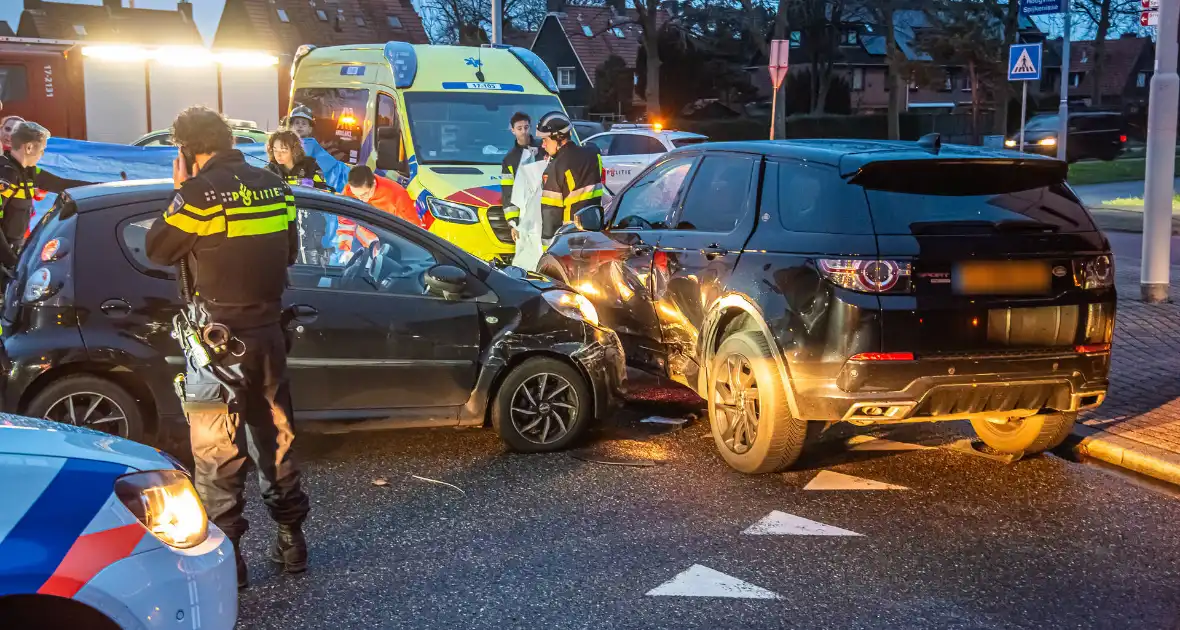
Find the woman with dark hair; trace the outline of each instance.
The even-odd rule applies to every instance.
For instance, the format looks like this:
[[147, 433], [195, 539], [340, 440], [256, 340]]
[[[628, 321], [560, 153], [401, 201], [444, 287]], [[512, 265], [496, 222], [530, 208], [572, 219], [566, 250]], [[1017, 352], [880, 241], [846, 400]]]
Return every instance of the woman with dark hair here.
[[270, 160], [266, 168], [279, 176], [291, 186], [302, 185], [335, 192], [326, 182], [321, 169], [315, 159], [305, 155], [301, 140], [295, 132], [288, 130], [281, 130], [270, 135], [267, 142], [267, 153]]

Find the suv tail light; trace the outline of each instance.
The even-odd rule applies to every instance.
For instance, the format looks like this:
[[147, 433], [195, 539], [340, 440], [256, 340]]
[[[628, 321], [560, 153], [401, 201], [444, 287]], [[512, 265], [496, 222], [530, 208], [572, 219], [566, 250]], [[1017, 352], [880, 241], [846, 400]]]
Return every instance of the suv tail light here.
[[1126, 143], [1127, 141], [1127, 136], [1125, 135], [1120, 135], [1119, 139], [1120, 141], [1120, 143]]
[[849, 290], [867, 293], [908, 293], [911, 289], [911, 278], [912, 264], [907, 261], [872, 259], [818, 259], [817, 265], [820, 272], [824, 277], [836, 285]]
[[1094, 289], [1106, 289], [1114, 286], [1114, 274], [1113, 263], [1109, 255], [1100, 255], [1094, 257], [1074, 260], [1074, 277], [1076, 286], [1089, 290]]

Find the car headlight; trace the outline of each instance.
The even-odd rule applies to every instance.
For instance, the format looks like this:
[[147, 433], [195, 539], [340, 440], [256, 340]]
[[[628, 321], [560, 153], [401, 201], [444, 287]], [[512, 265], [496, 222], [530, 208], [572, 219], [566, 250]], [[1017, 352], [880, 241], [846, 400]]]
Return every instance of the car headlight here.
[[184, 549], [193, 547], [204, 542], [208, 534], [208, 521], [206, 513], [188, 476], [177, 470], [161, 470], [124, 475], [116, 481], [115, 492], [121, 501], [152, 534], [162, 542], [173, 547]]
[[586, 297], [574, 292], [561, 290], [552, 290], [542, 294], [552, 307], [568, 317], [585, 321], [595, 326], [599, 325], [598, 313], [593, 305]]
[[52, 274], [49, 269], [42, 267], [32, 273], [27, 281], [23, 295], [23, 301], [26, 303], [33, 303], [47, 298], [51, 296], [57, 291], [58, 287], [54, 284]]
[[476, 209], [465, 205], [442, 200], [432, 196], [427, 198], [427, 204], [433, 216], [437, 219], [449, 222], [464, 224], [478, 224], [479, 218]]
[[1009, 139], [1004, 142], [1005, 146], [1010, 148], [1012, 147], [1016, 147], [1017, 145], [1018, 144], [1016, 140]]
[[1056, 138], [1052, 137], [1048, 137], [1038, 141], [1038, 145], [1043, 146], [1056, 146], [1057, 142]]

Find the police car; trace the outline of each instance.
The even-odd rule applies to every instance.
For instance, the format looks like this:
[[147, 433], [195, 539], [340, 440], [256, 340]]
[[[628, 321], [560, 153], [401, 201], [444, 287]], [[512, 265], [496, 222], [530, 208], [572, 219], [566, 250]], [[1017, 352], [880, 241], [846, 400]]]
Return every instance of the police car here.
[[99, 630], [149, 630], [159, 628], [230, 630], [237, 620], [237, 580], [232, 544], [208, 519], [187, 475], [175, 460], [150, 447], [85, 428], [0, 413], [0, 565], [0, 628], [83, 628]]
[[609, 131], [586, 138], [585, 144], [595, 146], [601, 154], [606, 177], [606, 185], [612, 194], [616, 193], [634, 177], [662, 154], [677, 147], [708, 142], [708, 137], [699, 134], [665, 129], [658, 124], [614, 124]]

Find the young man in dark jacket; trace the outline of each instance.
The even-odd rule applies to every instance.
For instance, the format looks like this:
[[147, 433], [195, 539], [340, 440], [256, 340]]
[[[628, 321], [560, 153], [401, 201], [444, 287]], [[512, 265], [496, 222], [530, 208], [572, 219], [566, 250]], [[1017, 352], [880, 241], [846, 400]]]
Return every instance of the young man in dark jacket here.
[[532, 136], [531, 129], [531, 118], [525, 112], [516, 112], [510, 120], [510, 129], [515, 139], [513, 147], [507, 154], [502, 162], [501, 189], [501, 204], [504, 211], [505, 219], [512, 225], [514, 230], [521, 211], [512, 202], [512, 193], [516, 176], [521, 166], [533, 162], [537, 159], [539, 151], [539, 145]]

